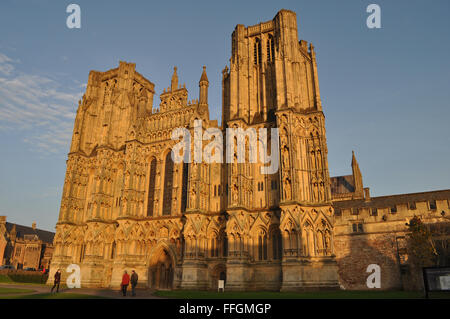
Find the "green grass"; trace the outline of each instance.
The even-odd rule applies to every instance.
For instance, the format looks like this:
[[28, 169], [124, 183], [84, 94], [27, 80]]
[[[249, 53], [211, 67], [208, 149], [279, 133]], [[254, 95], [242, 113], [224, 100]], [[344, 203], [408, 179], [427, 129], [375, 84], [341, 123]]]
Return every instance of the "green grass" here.
[[10, 277], [6, 276], [8, 275], [1, 274], [0, 277], [0, 283], [9, 283], [13, 282]]
[[30, 293], [34, 291], [32, 289], [28, 289], [12, 288], [6, 288], [0, 287], [0, 295], [5, 294], [17, 294]]
[[0, 297], [2, 299], [107, 299], [107, 298], [99, 296], [81, 294], [73, 293], [57, 293], [53, 294], [49, 293], [42, 293], [38, 294], [18, 295], [12, 295], [8, 296]]
[[[221, 293], [209, 291], [188, 291], [177, 290], [173, 291], [158, 291], [153, 294], [160, 297], [183, 299], [420, 299], [424, 298], [423, 292], [417, 291], [329, 291], [307, 292], [221, 292]], [[444, 294], [430, 294], [430, 298], [450, 298], [450, 294]]]
[[20, 274], [8, 274], [10, 275], [1, 274], [0, 277], [0, 283], [4, 283], [31, 284], [45, 284], [48, 276], [42, 277], [41, 275], [33, 274], [28, 275]]

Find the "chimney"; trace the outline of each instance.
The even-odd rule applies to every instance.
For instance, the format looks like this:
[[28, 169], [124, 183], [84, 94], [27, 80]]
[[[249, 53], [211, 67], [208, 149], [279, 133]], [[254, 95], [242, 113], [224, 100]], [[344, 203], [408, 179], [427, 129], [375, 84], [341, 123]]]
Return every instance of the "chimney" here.
[[6, 224], [6, 216], [0, 216], [0, 224]]
[[35, 220], [32, 224], [32, 229], [35, 230], [36, 228], [36, 224]]
[[367, 187], [365, 188], [364, 189], [364, 195], [365, 201], [370, 201], [370, 189], [371, 188]]

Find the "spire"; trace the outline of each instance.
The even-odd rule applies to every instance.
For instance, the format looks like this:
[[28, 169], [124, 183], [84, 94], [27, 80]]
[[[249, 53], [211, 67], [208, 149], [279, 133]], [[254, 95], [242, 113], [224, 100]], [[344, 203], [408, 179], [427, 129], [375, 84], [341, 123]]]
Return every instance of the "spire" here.
[[355, 189], [355, 193], [361, 195], [363, 194], [363, 185], [362, 176], [354, 151], [352, 151], [352, 170], [354, 182]]
[[203, 66], [203, 70], [199, 83], [199, 89], [200, 87], [199, 94], [199, 105], [207, 105], [208, 103], [208, 89], [209, 83], [206, 72], [206, 66]]
[[174, 67], [174, 72], [172, 76], [171, 85], [171, 90], [172, 92], [178, 89], [178, 82], [177, 67]]
[[209, 81], [207, 77], [206, 70], [206, 66], [203, 66], [203, 70], [200, 80], [199, 85], [203, 84], [201, 83], [203, 82], [207, 82], [209, 85]]
[[354, 166], [358, 166], [358, 165], [355, 155], [354, 151], [352, 149], [352, 167]]

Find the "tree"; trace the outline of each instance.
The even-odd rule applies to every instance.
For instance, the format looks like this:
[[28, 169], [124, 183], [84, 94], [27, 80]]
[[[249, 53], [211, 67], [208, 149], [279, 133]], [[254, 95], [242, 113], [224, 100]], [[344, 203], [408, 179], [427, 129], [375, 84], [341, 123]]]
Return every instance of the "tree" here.
[[407, 225], [409, 227], [408, 242], [408, 251], [413, 261], [417, 266], [422, 267], [427, 267], [436, 265], [438, 258], [438, 254], [435, 243], [433, 239], [433, 235], [429, 228], [421, 221], [419, 217], [414, 216]]

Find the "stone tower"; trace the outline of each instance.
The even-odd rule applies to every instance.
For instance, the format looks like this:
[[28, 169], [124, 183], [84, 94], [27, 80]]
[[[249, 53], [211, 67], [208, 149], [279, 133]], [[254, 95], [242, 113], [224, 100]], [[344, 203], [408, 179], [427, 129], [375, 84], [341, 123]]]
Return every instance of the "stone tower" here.
[[[223, 127], [249, 128], [274, 127], [279, 129], [280, 170], [274, 175], [261, 175], [256, 164], [238, 164], [238, 169], [227, 169], [228, 183], [238, 191], [239, 195], [229, 197], [227, 213], [238, 220], [240, 213], [256, 221], [260, 215], [265, 224], [259, 231], [263, 241], [268, 238], [275, 246], [277, 233], [281, 232], [282, 242], [281, 263], [266, 265], [268, 277], [265, 286], [272, 284], [270, 278], [276, 278], [279, 269], [282, 290], [298, 289], [312, 287], [337, 286], [338, 280], [333, 248], [333, 210], [331, 204], [330, 179], [328, 169], [325, 123], [320, 97], [314, 48], [305, 41], [298, 41], [296, 13], [282, 9], [273, 20], [248, 27], [238, 25], [232, 35], [232, 53], [229, 68], [223, 69]], [[245, 244], [240, 246], [234, 254], [236, 261], [229, 258], [227, 273], [229, 285], [244, 286], [248, 262]], [[246, 241], [245, 229], [236, 235]], [[252, 226], [250, 232], [255, 231]]]

